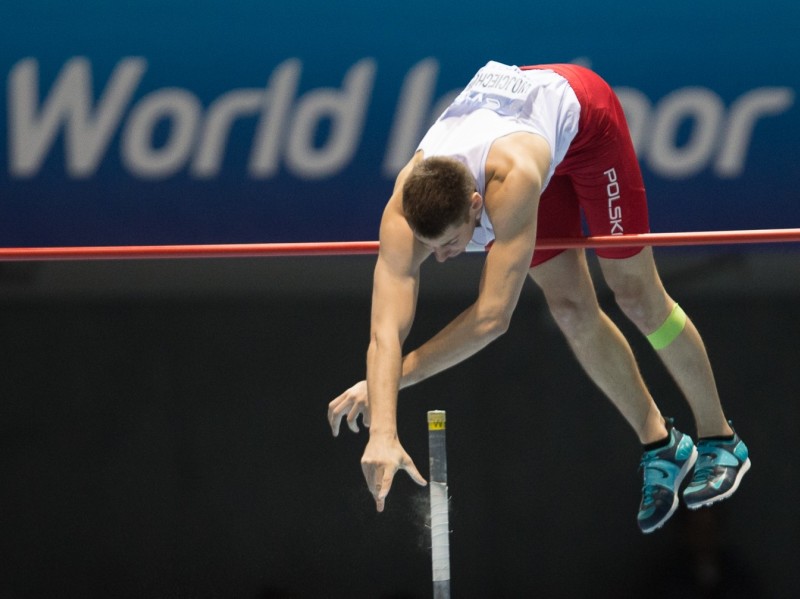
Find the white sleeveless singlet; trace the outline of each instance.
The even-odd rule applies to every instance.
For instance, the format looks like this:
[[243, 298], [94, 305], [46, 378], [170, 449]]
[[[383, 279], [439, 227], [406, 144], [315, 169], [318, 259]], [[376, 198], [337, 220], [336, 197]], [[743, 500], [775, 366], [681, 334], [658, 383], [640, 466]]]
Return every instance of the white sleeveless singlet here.
[[[546, 187], [556, 168], [564, 158], [571, 143], [578, 131], [580, 105], [576, 96], [566, 79], [550, 70], [521, 70], [517, 67], [491, 61], [479, 70], [467, 86], [436, 121], [423, 138], [418, 147], [426, 157], [445, 156], [457, 159], [467, 166], [475, 179], [478, 192], [485, 197], [485, 164], [488, 153], [495, 140], [515, 132], [529, 132], [541, 136], [549, 145], [551, 156], [550, 166], [542, 191]], [[484, 249], [494, 238], [493, 228], [484, 209], [468, 250]]]

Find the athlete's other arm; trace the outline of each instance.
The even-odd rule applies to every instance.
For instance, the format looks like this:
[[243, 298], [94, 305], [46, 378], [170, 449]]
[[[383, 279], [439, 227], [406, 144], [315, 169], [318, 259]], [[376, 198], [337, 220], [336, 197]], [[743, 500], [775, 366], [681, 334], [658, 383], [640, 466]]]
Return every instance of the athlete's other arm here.
[[543, 138], [530, 134], [514, 134], [496, 141], [487, 161], [486, 207], [493, 225], [496, 239], [487, 256], [481, 278], [477, 300], [433, 338], [406, 356], [403, 362], [403, 386], [412, 385], [452, 366], [474, 354], [506, 331], [529, 270], [535, 243], [538, 206], [539, 198], [550, 160], [549, 147]]

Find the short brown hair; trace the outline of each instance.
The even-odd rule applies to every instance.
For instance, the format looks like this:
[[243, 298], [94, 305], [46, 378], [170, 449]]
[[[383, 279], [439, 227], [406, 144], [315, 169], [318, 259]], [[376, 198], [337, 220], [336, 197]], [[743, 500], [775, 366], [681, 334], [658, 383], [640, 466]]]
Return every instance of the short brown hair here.
[[403, 209], [406, 219], [413, 230], [422, 237], [432, 239], [441, 236], [449, 226], [462, 222], [466, 222], [469, 217], [470, 198], [476, 189], [474, 178], [465, 165], [455, 159], [446, 157], [432, 157], [423, 160], [415, 165], [403, 185]]

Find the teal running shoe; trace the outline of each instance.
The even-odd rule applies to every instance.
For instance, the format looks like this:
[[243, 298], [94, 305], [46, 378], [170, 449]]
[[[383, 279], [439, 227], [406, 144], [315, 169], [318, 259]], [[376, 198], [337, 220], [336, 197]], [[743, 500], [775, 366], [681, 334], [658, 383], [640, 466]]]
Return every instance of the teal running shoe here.
[[744, 475], [750, 468], [751, 464], [747, 447], [735, 432], [732, 440], [706, 439], [700, 439], [697, 446], [699, 455], [691, 483], [686, 488], [683, 493], [684, 501], [689, 509], [695, 509], [715, 503], [731, 496], [737, 489]]
[[682, 433], [673, 427], [669, 427], [669, 441], [668, 446], [644, 452], [641, 461], [644, 478], [641, 502], [637, 518], [639, 527], [643, 533], [649, 533], [659, 528], [673, 515], [679, 504], [678, 491], [683, 480], [697, 459], [697, 450], [690, 436]]

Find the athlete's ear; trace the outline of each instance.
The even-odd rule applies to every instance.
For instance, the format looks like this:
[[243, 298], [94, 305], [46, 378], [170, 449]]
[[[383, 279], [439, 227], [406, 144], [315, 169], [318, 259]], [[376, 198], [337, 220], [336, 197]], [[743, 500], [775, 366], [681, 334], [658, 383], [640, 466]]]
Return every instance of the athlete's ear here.
[[481, 195], [475, 190], [471, 198], [470, 205], [470, 212], [473, 216], [477, 216], [480, 212], [483, 207], [483, 199]]

